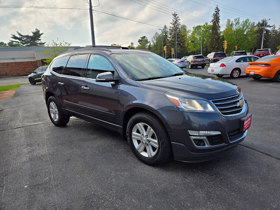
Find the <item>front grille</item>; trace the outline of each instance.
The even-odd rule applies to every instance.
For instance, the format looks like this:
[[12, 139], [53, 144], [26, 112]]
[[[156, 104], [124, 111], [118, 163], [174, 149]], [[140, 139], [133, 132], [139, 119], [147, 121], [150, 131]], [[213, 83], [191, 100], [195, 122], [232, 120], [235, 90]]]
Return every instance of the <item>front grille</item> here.
[[212, 100], [212, 101], [219, 110], [223, 115], [231, 115], [240, 113], [245, 102], [242, 94], [238, 94], [225, 98], [218, 99]]

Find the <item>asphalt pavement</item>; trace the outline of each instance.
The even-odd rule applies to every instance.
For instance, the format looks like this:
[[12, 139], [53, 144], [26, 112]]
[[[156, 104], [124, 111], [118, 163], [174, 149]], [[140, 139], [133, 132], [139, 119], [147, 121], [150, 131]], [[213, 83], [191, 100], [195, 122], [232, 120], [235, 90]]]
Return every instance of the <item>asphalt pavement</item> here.
[[[127, 143], [116, 133], [76, 118], [71, 118], [67, 127], [61, 128], [53, 126], [48, 117], [47, 110], [43, 99], [41, 85], [24, 85], [19, 88], [13, 98], [0, 101], [3, 111], [0, 115], [0, 184], [1, 199], [0, 209], [280, 209], [280, 192], [279, 188], [280, 176], [279, 107], [279, 83], [274, 83], [267, 81], [256, 82], [247, 78], [240, 78], [232, 81], [240, 85], [250, 105], [250, 109], [253, 114], [253, 123], [244, 142], [221, 158], [210, 162], [195, 164], [189, 164], [172, 161], [163, 167], [154, 167], [148, 166], [137, 160], [131, 152]], [[207, 74], [205, 70], [196, 69], [187, 71], [197, 73]]]

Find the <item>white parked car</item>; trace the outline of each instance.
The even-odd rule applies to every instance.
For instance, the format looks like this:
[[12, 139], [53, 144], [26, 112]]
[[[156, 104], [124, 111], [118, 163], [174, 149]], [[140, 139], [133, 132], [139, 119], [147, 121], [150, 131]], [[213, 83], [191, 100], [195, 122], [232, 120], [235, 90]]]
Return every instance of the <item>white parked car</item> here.
[[227, 57], [215, 63], [211, 63], [208, 69], [208, 73], [211, 74], [218, 75], [216, 76], [221, 77], [225, 75], [230, 75], [230, 77], [234, 78], [238, 78], [241, 75], [246, 75], [245, 72], [246, 69], [249, 64], [247, 63], [255, 61], [260, 58], [259, 57], [251, 55], [244, 55], [240, 56], [235, 56]]

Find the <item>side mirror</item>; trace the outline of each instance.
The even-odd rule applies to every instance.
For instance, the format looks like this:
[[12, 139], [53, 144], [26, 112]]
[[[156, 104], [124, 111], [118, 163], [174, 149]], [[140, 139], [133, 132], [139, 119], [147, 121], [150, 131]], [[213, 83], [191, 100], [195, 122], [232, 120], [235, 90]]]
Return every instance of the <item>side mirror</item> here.
[[116, 81], [112, 72], [106, 72], [102, 73], [99, 73], [96, 77], [96, 81], [99, 82], [112, 82]]

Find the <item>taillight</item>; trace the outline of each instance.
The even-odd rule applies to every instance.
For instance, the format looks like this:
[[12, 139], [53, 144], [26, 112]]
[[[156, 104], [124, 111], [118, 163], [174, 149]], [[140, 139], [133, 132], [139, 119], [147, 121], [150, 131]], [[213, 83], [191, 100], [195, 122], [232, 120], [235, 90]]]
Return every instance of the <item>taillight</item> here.
[[182, 62], [180, 61], [176, 62], [179, 64]]
[[226, 67], [226, 66], [223, 62], [222, 64], [221, 62], [220, 67]]
[[194, 62], [194, 59], [192, 59], [192, 62]]

